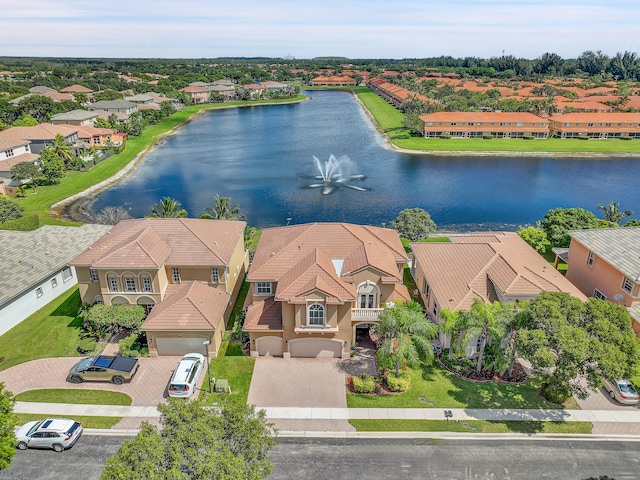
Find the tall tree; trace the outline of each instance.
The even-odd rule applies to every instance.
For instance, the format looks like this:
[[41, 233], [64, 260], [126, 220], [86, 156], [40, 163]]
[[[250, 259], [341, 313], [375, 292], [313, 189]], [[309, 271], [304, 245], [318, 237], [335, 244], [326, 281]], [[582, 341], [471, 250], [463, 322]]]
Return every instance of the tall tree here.
[[377, 332], [382, 342], [380, 349], [382, 358], [393, 359], [396, 379], [400, 376], [400, 367], [403, 361], [410, 366], [415, 366], [420, 361], [431, 364], [434, 357], [433, 347], [430, 341], [437, 336], [438, 327], [426, 318], [419, 303], [415, 301], [410, 301], [405, 303], [397, 303], [393, 308], [386, 308], [380, 316]]
[[172, 198], [168, 197], [163, 197], [160, 202], [154, 205], [151, 210], [151, 215], [148, 217], [163, 218], [183, 218], [188, 216], [187, 210], [183, 209], [180, 202]]
[[21, 205], [14, 201], [0, 195], [0, 224], [4, 223], [7, 221], [19, 218], [23, 216], [24, 209]]
[[630, 210], [624, 211], [619, 210], [619, 203], [612, 201], [605, 205], [597, 205], [597, 209], [603, 212], [604, 220], [614, 223], [618, 225], [623, 219], [632, 215], [634, 213]]
[[4, 383], [0, 382], [0, 470], [7, 468], [11, 465], [11, 461], [15, 454], [15, 448], [16, 442], [14, 433], [15, 421], [13, 410], [15, 403], [12, 393], [6, 390]]
[[258, 480], [268, 476], [273, 465], [268, 456], [268, 452], [275, 444], [274, 438], [276, 431], [271, 423], [267, 422], [263, 411], [256, 412], [253, 406], [222, 399], [219, 409], [204, 408], [200, 402], [170, 399], [168, 403], [159, 405], [162, 429], [158, 430], [145, 422], [139, 434], [132, 440], [127, 439], [115, 456], [108, 458], [101, 480], [120, 480], [203, 479], [237, 479]]
[[556, 208], [548, 211], [540, 223], [552, 247], [568, 247], [572, 238], [568, 235], [568, 231], [592, 228], [598, 228], [600, 225], [598, 218], [591, 212], [581, 208]]
[[56, 134], [53, 143], [51, 147], [53, 151], [60, 159], [66, 166], [73, 160], [74, 156], [72, 152], [72, 147], [61, 134]]
[[37, 179], [42, 175], [39, 168], [34, 163], [30, 162], [21, 162], [14, 165], [11, 169], [11, 173], [12, 179], [19, 182], [27, 180], [35, 187], [37, 186]]
[[39, 162], [42, 175], [47, 181], [50, 184], [58, 183], [59, 180], [65, 176], [65, 167], [63, 162], [57, 154], [53, 150], [51, 147], [47, 147], [40, 151], [38, 163]]
[[428, 238], [429, 235], [435, 232], [437, 228], [435, 223], [427, 212], [420, 208], [409, 208], [401, 211], [396, 219], [391, 222], [400, 237], [406, 238], [414, 242], [419, 240]]
[[545, 231], [541, 229], [539, 225], [535, 226], [522, 227], [516, 232], [522, 239], [539, 253], [544, 254], [546, 250], [548, 240]]
[[240, 207], [238, 204], [231, 204], [231, 197], [223, 197], [217, 194], [216, 193], [214, 200], [214, 204], [205, 208], [199, 218], [203, 219], [226, 220], [241, 220], [245, 218], [245, 215], [241, 214]]

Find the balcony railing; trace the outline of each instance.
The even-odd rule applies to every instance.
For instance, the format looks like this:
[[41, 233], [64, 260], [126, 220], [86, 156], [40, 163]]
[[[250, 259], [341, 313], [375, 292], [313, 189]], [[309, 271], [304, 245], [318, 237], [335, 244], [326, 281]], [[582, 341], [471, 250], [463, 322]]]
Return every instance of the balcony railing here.
[[383, 308], [357, 308], [351, 310], [351, 320], [378, 320], [380, 315], [384, 310]]

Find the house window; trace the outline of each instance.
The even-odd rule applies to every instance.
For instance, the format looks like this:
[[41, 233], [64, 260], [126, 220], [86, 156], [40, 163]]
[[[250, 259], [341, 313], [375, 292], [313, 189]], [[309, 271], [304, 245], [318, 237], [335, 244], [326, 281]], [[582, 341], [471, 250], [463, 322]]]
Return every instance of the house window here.
[[36, 293], [37, 298], [39, 298], [43, 296], [43, 291], [42, 287], [37, 287], [35, 291]]
[[521, 122], [517, 122], [516, 125], [518, 127], [523, 127], [523, 123]]
[[595, 260], [595, 256], [593, 252], [591, 251], [589, 251], [588, 255], [587, 262], [586, 262], [588, 266], [593, 266]]
[[142, 276], [142, 281], [143, 291], [146, 292], [152, 292], [152, 284], [150, 276], [146, 274]]
[[605, 295], [597, 289], [595, 289], [594, 292], [593, 297], [598, 299], [605, 300], [607, 299], [606, 295]]
[[211, 271], [211, 282], [214, 283], [219, 283], [220, 281], [218, 268], [212, 268]]
[[70, 267], [67, 267], [62, 270], [62, 274], [63, 282], [65, 282], [70, 279], [72, 278], [72, 272]]
[[97, 270], [93, 269], [91, 269], [89, 270], [91, 282], [95, 283], [99, 282], [99, 278]]
[[433, 313], [436, 318], [438, 316], [438, 312], [439, 308], [437, 302], [434, 302]]
[[256, 289], [257, 287], [257, 294], [262, 295], [267, 295], [271, 294], [271, 282], [257, 282]]
[[180, 271], [178, 267], [172, 267], [172, 282], [175, 284], [179, 284], [181, 280], [180, 277]]
[[594, 123], [587, 123], [587, 127], [594, 127]]
[[423, 289], [424, 295], [427, 300], [427, 302], [430, 295], [430, 286], [425, 278], [424, 280], [423, 278]]
[[119, 290], [118, 280], [116, 276], [111, 274], [107, 276], [107, 280], [109, 285], [109, 290], [112, 292], [118, 292]]
[[633, 291], [634, 283], [631, 279], [625, 276], [622, 283], [622, 289], [626, 292], [631, 295]]
[[456, 126], [457, 124], [457, 122], [451, 122], [451, 126]]
[[101, 295], [97, 295], [94, 299], [94, 303], [97, 304], [102, 304], [104, 303], [103, 298]]
[[57, 286], [57, 280], [56, 278], [52, 278], [51, 280], [51, 284], [52, 288], [56, 288]]
[[14, 152], [13, 149], [7, 149], [5, 152], [7, 158], [12, 157], [14, 156]]
[[100, 143], [100, 138], [99, 136], [95, 136], [94, 135], [93, 140], [94, 145], [99, 145]]
[[125, 276], [124, 279], [125, 286], [125, 290], [128, 292], [133, 292], [137, 291], [135, 277], [131, 276]]
[[308, 308], [308, 325], [324, 325], [324, 308], [321, 304], [313, 303]]

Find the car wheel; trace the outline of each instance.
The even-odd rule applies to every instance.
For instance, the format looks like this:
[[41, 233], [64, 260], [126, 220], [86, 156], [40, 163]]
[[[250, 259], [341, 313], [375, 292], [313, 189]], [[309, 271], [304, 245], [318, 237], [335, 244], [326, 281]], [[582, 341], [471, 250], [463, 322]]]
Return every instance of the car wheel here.
[[64, 447], [60, 444], [56, 444], [52, 445], [52, 447], [55, 452], [62, 452], [64, 449]]
[[113, 376], [111, 382], [117, 385], [122, 385], [125, 381], [123, 377], [119, 376]]
[[610, 397], [615, 400], [615, 394], [613, 390], [609, 392]]
[[72, 375], [70, 378], [71, 383], [73, 383], [78, 384], [83, 382], [83, 378], [80, 376], [76, 375]]
[[23, 443], [22, 441], [18, 443], [17, 448], [21, 450], [25, 450], [29, 447], [28, 446], [24, 441]]

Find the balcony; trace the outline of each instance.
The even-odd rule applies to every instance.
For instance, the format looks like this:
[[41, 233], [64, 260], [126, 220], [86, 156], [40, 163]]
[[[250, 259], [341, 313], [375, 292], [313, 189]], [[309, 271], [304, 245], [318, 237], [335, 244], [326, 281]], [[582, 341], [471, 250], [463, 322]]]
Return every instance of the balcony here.
[[357, 320], [357, 321], [366, 320], [377, 321], [380, 315], [384, 310], [384, 308], [357, 308], [355, 309], [351, 309], [351, 317], [352, 321]]
[[331, 325], [301, 325], [294, 328], [294, 333], [307, 333], [311, 334], [313, 333], [317, 334], [318, 333], [322, 334], [327, 333], [337, 333], [339, 330], [337, 326]]

